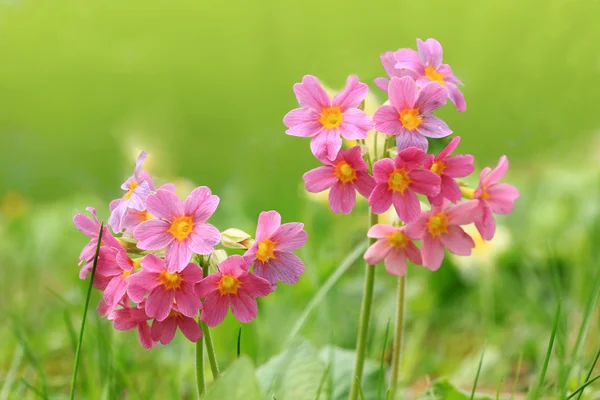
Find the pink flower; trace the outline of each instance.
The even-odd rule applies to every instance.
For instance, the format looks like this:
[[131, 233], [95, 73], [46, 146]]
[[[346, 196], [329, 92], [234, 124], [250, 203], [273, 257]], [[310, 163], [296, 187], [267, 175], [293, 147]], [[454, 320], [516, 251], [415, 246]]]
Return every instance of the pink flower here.
[[166, 247], [165, 255], [167, 268], [170, 273], [180, 272], [186, 267], [194, 252], [198, 254], [206, 255], [212, 253], [214, 246], [220, 242], [220, 232], [213, 225], [205, 223], [215, 211], [219, 203], [219, 197], [211, 194], [210, 188], [205, 187], [197, 187], [183, 202], [172, 192], [165, 190], [160, 190], [149, 196], [146, 201], [148, 212], [157, 218], [143, 222], [134, 231], [134, 238], [139, 241], [136, 247], [146, 250], [158, 250]]
[[128, 257], [127, 253], [118, 250], [115, 254], [115, 262], [110, 271], [106, 270], [105, 265], [101, 265], [97, 269], [97, 273], [105, 278], [107, 283], [104, 289], [102, 301], [104, 304], [101, 311], [99, 308], [99, 314], [105, 316], [112, 312], [121, 301], [127, 292], [128, 284], [127, 278], [135, 272], [135, 268], [136, 262]]
[[125, 195], [120, 199], [115, 200], [110, 204], [111, 214], [108, 222], [114, 232], [121, 232], [123, 228], [122, 223], [123, 218], [128, 208], [132, 208], [141, 211], [146, 209], [145, 201], [149, 194], [155, 189], [151, 178], [147, 172], [142, 170], [144, 162], [148, 155], [147, 153], [141, 152], [137, 159], [134, 174], [130, 177], [122, 184], [121, 188], [126, 191]]
[[420, 215], [420, 203], [416, 193], [432, 196], [439, 194], [441, 181], [439, 176], [428, 170], [420, 169], [428, 155], [415, 147], [411, 147], [399, 152], [395, 160], [387, 158], [378, 161], [374, 164], [373, 169], [376, 185], [369, 198], [369, 204], [372, 208], [372, 212], [378, 214], [386, 212], [393, 204], [400, 219], [406, 223], [414, 222]]
[[278, 280], [291, 285], [296, 283], [305, 268], [304, 263], [292, 252], [302, 247], [307, 241], [307, 234], [303, 229], [304, 225], [300, 223], [291, 223], [281, 224], [281, 215], [275, 211], [269, 211], [260, 213], [257, 226], [255, 242], [249, 250], [243, 255], [250, 265], [254, 263], [254, 274], [265, 279], [270, 282], [274, 290]]
[[422, 265], [421, 253], [419, 249], [412, 241], [418, 238], [408, 236], [405, 226], [398, 228], [391, 225], [377, 224], [370, 228], [367, 234], [371, 238], [380, 239], [368, 248], [364, 256], [364, 258], [369, 265], [376, 265], [385, 259], [385, 267], [389, 274], [399, 276], [403, 276], [406, 272], [407, 265], [406, 261], [407, 257], [413, 264]]
[[429, 146], [426, 137], [441, 138], [450, 135], [452, 132], [444, 121], [432, 115], [434, 111], [446, 103], [446, 91], [438, 82], [430, 82], [419, 88], [414, 80], [407, 76], [402, 78], [393, 77], [388, 88], [389, 101], [391, 105], [383, 105], [374, 113], [373, 120], [377, 131], [396, 136], [398, 152], [411, 146], [426, 151]]
[[230, 307], [235, 318], [240, 322], [247, 323], [253, 320], [257, 314], [257, 305], [256, 298], [268, 295], [271, 291], [271, 284], [266, 280], [248, 272], [250, 265], [242, 256], [234, 255], [228, 258], [219, 265], [219, 271], [204, 278], [196, 287], [196, 292], [199, 297], [204, 298], [201, 320], [211, 327], [215, 326], [222, 322]]
[[494, 236], [496, 225], [492, 214], [507, 214], [511, 213], [514, 207], [514, 203], [520, 195], [519, 191], [512, 185], [505, 183], [497, 183], [503, 178], [507, 171], [509, 164], [506, 156], [502, 155], [495, 169], [486, 168], [480, 172], [480, 183], [474, 194], [477, 203], [480, 210], [479, 218], [475, 222], [476, 227], [484, 240], [491, 240]]
[[[383, 67], [390, 78], [395, 77], [402, 78], [400, 77], [409, 76], [416, 80], [419, 76], [417, 73], [409, 69], [400, 69], [395, 67], [399, 60], [409, 57], [414, 57], [418, 59], [418, 56], [414, 50], [405, 48], [403, 48], [396, 51], [388, 51], [380, 56]], [[377, 86], [384, 91], [388, 92], [389, 79], [384, 77], [379, 77], [374, 79], [374, 82]]]
[[138, 330], [138, 336], [140, 343], [144, 348], [151, 349], [154, 345], [152, 338], [150, 325], [147, 323], [151, 318], [146, 313], [144, 309], [145, 305], [141, 304], [134, 308], [130, 308], [126, 303], [123, 308], [113, 311], [108, 317], [109, 320], [113, 321], [113, 325], [115, 329], [124, 331], [136, 329]]
[[[121, 226], [125, 231], [126, 234], [132, 234], [136, 227], [143, 222], [156, 218], [146, 209], [142, 211], [131, 208], [127, 208], [127, 209], [123, 217]], [[166, 190], [175, 193], [176, 191], [175, 184], [167, 183], [158, 188], [161, 190]], [[113, 201], [110, 206], [113, 207], [115, 202]], [[111, 208], [111, 212], [113, 211]]]
[[174, 304], [172, 309], [169, 314], [164, 320], [160, 321], [157, 319], [154, 320], [151, 327], [151, 334], [152, 340], [157, 341], [164, 345], [169, 344], [172, 340], [178, 327], [185, 337], [192, 342], [195, 342], [202, 337], [202, 332], [196, 320], [183, 314], [179, 310], [179, 304]]
[[151, 317], [161, 321], [169, 316], [175, 301], [178, 307], [177, 312], [191, 318], [195, 317], [201, 307], [201, 302], [194, 290], [195, 285], [202, 280], [203, 276], [202, 270], [195, 264], [190, 263], [179, 272], [169, 272], [163, 260], [150, 253], [141, 260], [142, 270], [126, 278], [128, 284], [127, 293], [134, 302], [140, 303], [144, 300], [145, 296], [149, 294], [145, 304], [146, 313]]
[[468, 201], [448, 207], [449, 202], [444, 202], [443, 206], [433, 206], [431, 211], [422, 213], [417, 221], [407, 226], [407, 234], [411, 237], [420, 238], [422, 241], [422, 251], [423, 265], [435, 272], [440, 267], [444, 257], [444, 247], [447, 247], [452, 253], [462, 256], [467, 256], [471, 254], [471, 251], [475, 246], [474, 240], [459, 226], [474, 223], [479, 213], [476, 202]]
[[440, 193], [436, 196], [430, 196], [428, 199], [432, 205], [442, 205], [444, 198], [445, 198], [455, 203], [463, 197], [459, 186], [454, 179], [468, 176], [473, 172], [474, 168], [473, 164], [474, 158], [472, 155], [461, 155], [449, 156], [456, 148], [460, 141], [460, 137], [455, 137], [449, 143], [436, 157], [429, 156], [423, 167], [435, 173], [441, 177], [441, 188]]
[[356, 190], [363, 196], [368, 198], [372, 191], [375, 185], [374, 178], [367, 173], [368, 167], [362, 157], [360, 145], [347, 150], [341, 150], [333, 161], [325, 159], [323, 161], [325, 165], [309, 171], [303, 175], [307, 191], [317, 193], [325, 190], [331, 188], [329, 195], [329, 202], [332, 210], [336, 213], [342, 212], [346, 214], [350, 213], [354, 207], [356, 199]]
[[367, 85], [359, 82], [358, 77], [349, 75], [344, 90], [330, 99], [316, 77], [307, 75], [302, 78], [302, 83], [295, 84], [293, 89], [302, 108], [295, 109], [287, 113], [283, 121], [289, 129], [285, 131], [288, 135], [304, 137], [312, 137], [311, 148], [314, 155], [321, 161], [325, 159], [334, 160], [342, 146], [342, 137], [349, 139], [367, 139], [367, 131], [372, 128], [372, 122], [369, 116], [357, 108], [366, 96], [368, 89]]
[[[89, 243], [85, 246], [79, 256], [80, 264], [90, 264], [83, 267], [79, 278], [84, 279], [91, 268], [91, 264], [95, 255], [101, 224], [97, 217], [96, 209], [92, 207], [87, 207], [86, 210], [91, 213], [92, 217], [91, 218], [82, 213], [77, 213], [73, 219], [74, 226], [90, 239]], [[115, 246], [120, 246], [118, 240], [111, 235], [106, 225], [103, 230], [102, 245]]]
[[441, 45], [437, 40], [430, 38], [424, 42], [420, 39], [417, 39], [417, 43], [418, 53], [413, 50], [404, 52], [397, 57], [397, 61], [395, 68], [402, 71], [412, 71], [418, 75], [417, 84], [422, 87], [429, 82], [434, 81], [440, 83], [446, 90], [448, 98], [454, 103], [458, 111], [463, 112], [466, 110], [466, 103], [463, 95], [456, 85], [462, 85], [461, 81], [455, 77], [450, 66], [442, 63], [443, 50]]

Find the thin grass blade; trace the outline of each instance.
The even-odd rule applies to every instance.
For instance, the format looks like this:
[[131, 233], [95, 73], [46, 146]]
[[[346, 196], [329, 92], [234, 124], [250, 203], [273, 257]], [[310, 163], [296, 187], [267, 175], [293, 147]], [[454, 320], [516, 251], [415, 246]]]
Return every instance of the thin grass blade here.
[[470, 398], [470, 400], [473, 400], [475, 396], [475, 393], [479, 377], [481, 370], [485, 352], [486, 345], [484, 345], [481, 354], [480, 359], [478, 364], [478, 368], [476, 374], [472, 390]]

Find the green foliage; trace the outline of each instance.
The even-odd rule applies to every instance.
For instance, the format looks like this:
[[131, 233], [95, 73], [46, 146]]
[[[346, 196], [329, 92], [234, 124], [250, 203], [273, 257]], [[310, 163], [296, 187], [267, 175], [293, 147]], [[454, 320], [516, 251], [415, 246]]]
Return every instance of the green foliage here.
[[256, 378], [256, 371], [252, 362], [247, 356], [242, 356], [233, 362], [221, 378], [210, 387], [205, 397], [205, 400], [259, 400], [264, 398]]
[[419, 398], [422, 400], [467, 400], [471, 399], [480, 400], [492, 400], [492, 397], [475, 394], [472, 398], [471, 393], [462, 391], [457, 388], [446, 379], [441, 379], [434, 382], [423, 397]]

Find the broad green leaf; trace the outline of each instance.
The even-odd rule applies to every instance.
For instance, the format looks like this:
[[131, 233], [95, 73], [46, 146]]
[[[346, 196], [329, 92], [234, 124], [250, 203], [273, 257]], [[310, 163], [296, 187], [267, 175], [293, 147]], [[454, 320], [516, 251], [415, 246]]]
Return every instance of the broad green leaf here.
[[243, 355], [232, 364], [223, 374], [219, 380], [210, 387], [204, 400], [259, 400], [264, 399], [259, 385], [256, 379], [256, 371], [252, 362], [248, 357]]

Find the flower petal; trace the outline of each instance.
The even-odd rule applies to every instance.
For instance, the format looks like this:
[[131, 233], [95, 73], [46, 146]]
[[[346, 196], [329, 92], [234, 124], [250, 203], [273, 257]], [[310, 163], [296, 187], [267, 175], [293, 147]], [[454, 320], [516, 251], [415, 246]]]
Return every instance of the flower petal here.
[[406, 190], [403, 194], [398, 192], [394, 192], [392, 199], [392, 201], [399, 218], [407, 224], [414, 222], [418, 219], [421, 213], [420, 204], [419, 200], [416, 194], [411, 190]]
[[319, 111], [322, 109], [330, 106], [330, 100], [327, 94], [323, 88], [320, 82], [316, 77], [309, 75], [305, 75], [303, 78], [301, 83], [294, 84], [293, 89], [294, 92], [300, 105]]
[[192, 233], [189, 237], [188, 244], [187, 244], [192, 251], [198, 254], [205, 255], [211, 254], [214, 250], [214, 247], [221, 241], [221, 235], [218, 229], [212, 225], [207, 223], [202, 223], [198, 225], [195, 225]]
[[203, 305], [201, 317], [201, 321], [205, 322], [208, 326], [213, 327], [221, 323], [225, 318], [227, 314], [229, 305], [229, 295], [222, 296], [217, 292], [213, 292], [205, 298]]
[[170, 312], [173, 305], [174, 295], [174, 291], [170, 290], [165, 290], [165, 288], [159, 286], [152, 291], [147, 299], [145, 309], [148, 316], [155, 318], [159, 321], [165, 320], [168, 316]]
[[392, 203], [392, 191], [388, 189], [388, 183], [383, 183], [381, 184], [377, 184], [369, 197], [368, 203], [371, 207], [373, 213], [377, 214], [381, 214], [387, 211], [390, 207]]
[[405, 131], [404, 127], [400, 121], [398, 112], [393, 106], [389, 105], [382, 105], [375, 113], [373, 116], [373, 120], [374, 124], [376, 130], [383, 133], [393, 135], [397, 135]]
[[500, 159], [496, 167], [482, 180], [482, 184], [486, 186], [496, 183], [502, 179], [508, 171], [509, 163], [507, 158], [504, 154]]
[[401, 276], [405, 275], [407, 267], [406, 258], [406, 253], [402, 250], [395, 249], [390, 251], [385, 260], [385, 267], [386, 271], [392, 275]]
[[423, 194], [427, 196], [433, 196], [437, 195], [440, 191], [441, 179], [438, 175], [430, 171], [426, 170], [415, 170], [410, 173], [411, 182], [408, 187], [418, 193]]
[[373, 171], [374, 177], [377, 183], [387, 183], [391, 173], [395, 170], [395, 165], [394, 161], [388, 158], [384, 158], [376, 162], [373, 166]]
[[148, 220], [138, 225], [135, 229], [133, 234], [135, 239], [138, 240], [137, 247], [144, 250], [158, 250], [167, 247], [174, 239], [173, 235], [167, 232], [170, 227], [170, 223], [162, 220]]
[[202, 336], [202, 332], [198, 324], [195, 320], [196, 319], [190, 318], [185, 317], [177, 319], [177, 324], [180, 330], [185, 337], [192, 342], [197, 342]]
[[334, 160], [342, 147], [342, 139], [340, 135], [340, 130], [336, 128], [337, 129], [323, 129], [320, 133], [313, 137], [310, 144], [311, 150], [315, 157], [320, 160], [325, 159]]
[[147, 294], [151, 293], [156, 288], [160, 285], [157, 274], [148, 272], [145, 269], [141, 271], [133, 274], [126, 278], [127, 284], [127, 295], [136, 303], [141, 303]]
[[304, 246], [308, 238], [306, 231], [304, 231], [304, 224], [295, 222], [291, 223], [282, 224], [273, 235], [271, 239], [275, 242], [275, 250], [288, 252], [296, 250]]
[[432, 271], [437, 271], [440, 267], [442, 263], [444, 256], [444, 247], [441, 242], [438, 238], [432, 238], [429, 234], [425, 234], [422, 240], [422, 251], [423, 265]]
[[188, 245], [191, 241], [187, 240], [181, 241], [173, 240], [166, 249], [165, 253], [165, 257], [167, 269], [169, 273], [179, 272], [185, 268], [188, 264], [191, 258], [193, 253]]
[[283, 122], [289, 129], [297, 125], [305, 123], [316, 122], [321, 128], [321, 126], [318, 122], [319, 117], [319, 113], [313, 109], [307, 108], [297, 108], [290, 111], [284, 116]]
[[258, 219], [256, 234], [256, 242], [259, 242], [266, 238], [268, 238], [278, 229], [281, 224], [281, 215], [276, 211], [271, 210], [267, 212], [261, 212]]
[[504, 183], [499, 184], [494, 184], [487, 188], [487, 193], [490, 197], [487, 201], [494, 213], [499, 214], [510, 214], [513, 210], [515, 201], [520, 195], [519, 191], [514, 186]]
[[318, 167], [307, 172], [303, 175], [303, 179], [305, 183], [306, 190], [313, 193], [317, 193], [328, 189], [335, 184], [338, 180], [337, 176], [334, 173], [334, 167], [327, 165]]
[[445, 213], [449, 220], [449, 224], [454, 225], [466, 225], [472, 223], [477, 219], [481, 218], [482, 212], [481, 204], [479, 200], [470, 200], [459, 203], [448, 208]]
[[298, 282], [299, 276], [305, 271], [305, 266], [302, 260], [293, 253], [275, 251], [275, 258], [269, 260], [266, 264], [267, 267], [273, 271], [277, 279], [278, 280], [288, 284], [294, 284]]
[[331, 208], [334, 213], [339, 213], [350, 214], [354, 207], [356, 200], [356, 194], [355, 189], [353, 185], [348, 183], [344, 184], [340, 182], [336, 182], [331, 188], [329, 195], [329, 203]]
[[417, 129], [417, 130], [421, 135], [432, 138], [440, 138], [445, 137], [452, 134], [452, 131], [444, 121], [432, 115], [424, 117], [422, 122]]
[[393, 226], [388, 224], [376, 224], [371, 227], [367, 233], [367, 237], [371, 238], [380, 239], [385, 238], [390, 235], [398, 232], [399, 228]]
[[471, 250], [476, 246], [473, 240], [463, 229], [458, 226], [449, 226], [447, 233], [440, 235], [440, 239], [443, 245], [447, 247], [451, 252], [457, 255], [463, 256], [467, 256], [471, 254]]
[[448, 93], [448, 97], [455, 106], [458, 112], [465, 112], [467, 107], [464, 95], [457, 86], [453, 83], [446, 83], [446, 89]]
[[250, 296], [249, 294], [243, 291], [239, 291], [237, 295], [230, 295], [230, 301], [232, 312], [235, 318], [239, 321], [243, 323], [249, 323], [256, 317], [257, 313], [257, 303], [255, 298]]
[[419, 91], [416, 82], [410, 77], [406, 76], [401, 78], [396, 77], [392, 77], [388, 89], [388, 94], [390, 103], [398, 112], [405, 109], [411, 109], [415, 107]]
[[349, 109], [358, 107], [367, 95], [368, 91], [368, 87], [365, 83], [361, 83], [356, 75], [350, 75], [347, 79], [345, 88], [341, 92], [334, 96], [331, 102], [332, 106], [336, 106], [340, 107], [341, 111], [344, 112]]
[[184, 211], [183, 204], [181, 200], [173, 193], [169, 191], [160, 189], [153, 194], [149, 195], [146, 201], [146, 205], [149, 212], [155, 217], [164, 219], [168, 221], [173, 221], [174, 218], [182, 216]]
[[157, 341], [164, 345], [165, 345], [171, 342], [176, 332], [177, 326], [176, 318], [172, 317], [162, 321], [157, 320], [153, 321], [151, 329], [151, 334], [152, 340]]
[[377, 241], [372, 245], [368, 248], [364, 255], [365, 262], [370, 265], [376, 265], [383, 261], [392, 249], [392, 247], [387, 243], [387, 239], [382, 239]]
[[426, 138], [418, 132], [405, 131], [404, 133], [399, 134], [396, 138], [397, 148], [398, 152], [400, 152], [411, 147], [414, 147], [423, 151], [426, 152], [428, 148], [428, 142]]
[[218, 196], [212, 194], [210, 189], [204, 185], [193, 190], [184, 202], [184, 215], [192, 216], [194, 224], [196, 224], [207, 221], [214, 213], [219, 204], [220, 200]]
[[364, 197], [368, 199], [374, 188], [376, 184], [374, 178], [365, 171], [357, 171], [357, 180], [353, 181], [354, 186], [359, 193]]
[[466, 154], [461, 155], [457, 155], [448, 157], [444, 159], [445, 168], [442, 173], [454, 178], [465, 177], [469, 175], [473, 172], [474, 168], [473, 164], [474, 158], [472, 155]]

